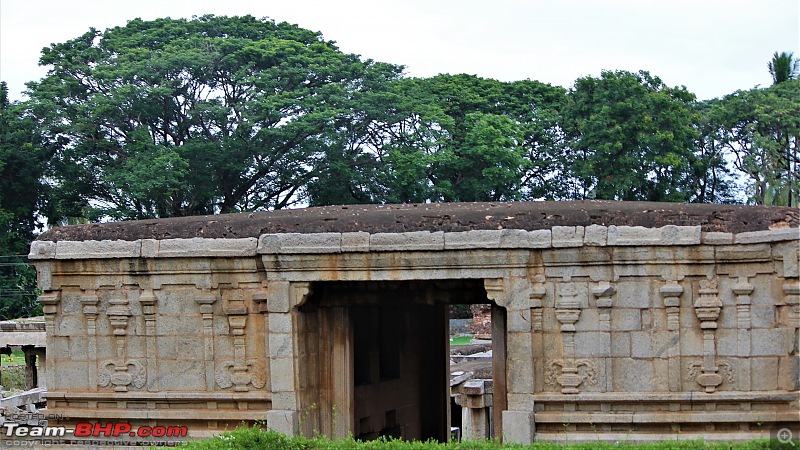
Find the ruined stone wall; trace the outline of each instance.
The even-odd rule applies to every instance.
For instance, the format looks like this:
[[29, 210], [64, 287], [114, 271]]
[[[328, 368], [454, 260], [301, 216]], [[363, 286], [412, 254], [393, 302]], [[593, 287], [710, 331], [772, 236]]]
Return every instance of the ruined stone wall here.
[[545, 229], [493, 229], [461, 231], [270, 233], [234, 238], [207, 237], [118, 240], [78, 240], [74, 231], [33, 242], [30, 257], [37, 265], [47, 328], [48, 409], [73, 421], [124, 419], [134, 424], [187, 425], [194, 436], [265, 418], [269, 427], [291, 433], [331, 429], [330, 421], [352, 426], [341, 410], [335, 418], [319, 402], [338, 393], [323, 393], [319, 364], [328, 356], [312, 343], [322, 340], [320, 319], [301, 310], [318, 281], [437, 280], [482, 279], [488, 299], [506, 310], [505, 409], [501, 414], [504, 439], [521, 442], [562, 437], [609, 440], [703, 435], [712, 439], [747, 439], [764, 434], [775, 424], [799, 422], [800, 356], [798, 348], [800, 321], [800, 233], [792, 221], [754, 231], [696, 224], [658, 226], [552, 225]]

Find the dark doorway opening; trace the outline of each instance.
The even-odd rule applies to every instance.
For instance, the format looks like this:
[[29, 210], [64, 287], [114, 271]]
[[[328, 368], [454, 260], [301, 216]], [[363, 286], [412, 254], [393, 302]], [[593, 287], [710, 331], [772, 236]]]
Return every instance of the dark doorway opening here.
[[310, 332], [301, 334], [307, 341], [303, 347], [319, 346], [303, 354], [319, 357], [319, 362], [307, 361], [301, 365], [311, 368], [319, 378], [313, 381], [305, 374], [303, 385], [308, 387], [305, 403], [316, 405], [318, 412], [317, 430], [328, 436], [351, 436], [366, 440], [387, 436], [409, 440], [428, 440], [447, 441], [450, 435], [451, 413], [449, 353], [449, 304], [489, 303], [482, 279], [461, 280], [360, 281], [316, 282], [312, 288], [313, 294], [301, 309]]

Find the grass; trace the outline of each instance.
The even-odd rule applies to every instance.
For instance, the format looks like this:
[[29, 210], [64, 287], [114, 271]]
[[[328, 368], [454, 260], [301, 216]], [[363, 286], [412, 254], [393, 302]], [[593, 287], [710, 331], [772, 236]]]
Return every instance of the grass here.
[[178, 448], [202, 450], [231, 449], [316, 450], [472, 450], [529, 449], [534, 450], [555, 449], [570, 449], [575, 450], [604, 449], [686, 450], [695, 449], [718, 450], [771, 449], [775, 443], [765, 439], [737, 443], [723, 442], [708, 443], [701, 440], [683, 441], [664, 441], [656, 443], [635, 444], [631, 443], [596, 443], [561, 444], [549, 442], [538, 442], [530, 445], [502, 444], [491, 441], [471, 441], [456, 443], [447, 443], [387, 440], [381, 439], [374, 441], [363, 442], [350, 439], [331, 440], [324, 438], [289, 437], [273, 431], [267, 431], [261, 425], [250, 428], [244, 427], [206, 440], [190, 442]]
[[12, 354], [8, 355], [0, 355], [0, 364], [5, 365], [16, 365], [20, 364], [25, 365], [25, 360], [23, 352], [21, 350], [17, 350], [12, 352]]
[[459, 336], [450, 338], [450, 344], [451, 346], [455, 346], [466, 345], [470, 343], [472, 339], [472, 336], [466, 335], [468, 336]]

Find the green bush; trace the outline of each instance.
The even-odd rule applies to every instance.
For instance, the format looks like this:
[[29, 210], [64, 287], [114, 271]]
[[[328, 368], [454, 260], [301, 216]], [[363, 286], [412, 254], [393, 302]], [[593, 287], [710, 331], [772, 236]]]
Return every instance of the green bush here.
[[448, 443], [409, 441], [386, 439], [363, 442], [352, 439], [331, 440], [323, 438], [288, 437], [277, 432], [265, 430], [261, 425], [250, 428], [243, 427], [206, 440], [190, 442], [180, 448], [201, 450], [236, 449], [304, 450], [458, 450], [484, 450], [517, 449], [545, 450], [550, 449], [588, 450], [595, 449], [687, 450], [692, 449], [722, 450], [771, 449], [769, 440], [764, 439], [755, 441], [735, 443], [725, 442], [705, 442], [701, 440], [681, 441], [664, 441], [656, 443], [637, 444], [624, 442], [616, 443], [602, 443], [594, 442], [588, 443], [562, 444], [551, 442], [537, 442], [528, 446], [517, 444], [502, 444], [491, 441], [471, 441]]
[[0, 383], [6, 391], [18, 391], [26, 389], [25, 374], [25, 365], [12, 365], [10, 366], [4, 366], [0, 367], [1, 372]]

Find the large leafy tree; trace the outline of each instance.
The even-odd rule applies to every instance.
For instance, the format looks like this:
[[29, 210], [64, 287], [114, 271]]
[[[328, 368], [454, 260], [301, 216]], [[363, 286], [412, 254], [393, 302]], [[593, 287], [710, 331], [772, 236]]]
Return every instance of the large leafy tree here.
[[321, 137], [352, 111], [354, 94], [363, 88], [366, 77], [376, 82], [397, 76], [401, 68], [362, 60], [356, 55], [343, 53], [317, 33], [288, 24], [250, 17], [202, 17], [191, 19], [132, 20], [126, 25], [101, 32], [93, 29], [78, 38], [44, 49], [40, 63], [51, 67], [45, 79], [29, 84], [30, 112], [41, 121], [51, 139], [61, 141], [59, 173], [61, 192], [77, 192], [85, 204], [75, 206], [114, 218], [162, 217], [285, 207], [299, 201], [328, 142]]
[[798, 148], [798, 137], [800, 133], [800, 80], [789, 80], [764, 89], [758, 88], [746, 91], [738, 91], [715, 102], [711, 111], [712, 123], [717, 125], [716, 137], [732, 157], [735, 168], [747, 177], [748, 202], [761, 205], [782, 205], [797, 206], [800, 193], [800, 152]]
[[569, 103], [565, 113], [564, 125], [570, 137], [570, 150], [564, 153], [564, 164], [573, 183], [573, 196], [579, 198], [661, 201], [689, 201], [693, 193], [686, 188], [695, 162], [694, 148], [697, 134], [693, 126], [695, 119], [691, 106], [694, 96], [684, 88], [667, 87], [658, 77], [651, 76], [648, 72], [604, 71], [599, 78], [584, 77], [577, 80], [569, 95]]
[[[337, 136], [348, 138], [341, 147], [351, 155], [347, 159], [339, 152], [331, 158], [338, 162], [336, 174], [328, 173], [311, 183], [312, 204], [330, 203], [331, 199], [347, 202], [353, 199], [384, 202], [467, 201], [509, 200], [545, 196], [547, 183], [554, 179], [547, 174], [553, 172], [553, 150], [561, 140], [557, 119], [564, 97], [564, 89], [529, 80], [509, 83], [467, 75], [441, 75], [427, 79], [416, 78], [395, 80], [383, 90], [373, 91], [364, 108], [376, 111], [367, 121], [356, 120]], [[351, 179], [347, 189], [330, 189], [336, 179]]]
[[47, 171], [50, 152], [42, 145], [35, 130], [35, 123], [22, 114], [22, 109], [9, 101], [7, 87], [4, 82], [0, 82], [0, 320], [34, 315], [42, 311], [36, 300], [36, 271], [27, 263], [26, 256], [35, 231], [39, 226], [39, 213], [51, 214], [47, 202], [48, 187], [42, 182]]

